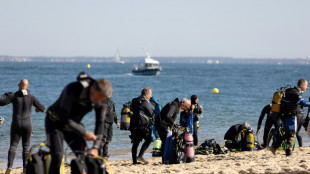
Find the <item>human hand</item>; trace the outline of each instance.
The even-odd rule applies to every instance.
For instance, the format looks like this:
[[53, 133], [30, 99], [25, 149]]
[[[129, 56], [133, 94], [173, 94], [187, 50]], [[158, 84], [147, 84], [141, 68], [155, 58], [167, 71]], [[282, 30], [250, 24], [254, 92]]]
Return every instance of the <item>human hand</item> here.
[[201, 110], [202, 112], [203, 108], [200, 104], [199, 106], [199, 110]]
[[94, 148], [93, 148], [89, 150], [88, 155], [94, 158], [96, 158], [98, 155], [98, 150]]
[[35, 108], [36, 113], [37, 112], [39, 112], [41, 111], [37, 108]]
[[84, 137], [83, 136], [84, 140], [89, 141], [96, 141], [97, 140], [97, 136], [91, 132], [90, 131], [86, 131], [86, 133]]
[[118, 122], [117, 124], [117, 128], [120, 128], [120, 124]]
[[260, 129], [258, 129], [256, 133], [257, 136], [260, 132]]

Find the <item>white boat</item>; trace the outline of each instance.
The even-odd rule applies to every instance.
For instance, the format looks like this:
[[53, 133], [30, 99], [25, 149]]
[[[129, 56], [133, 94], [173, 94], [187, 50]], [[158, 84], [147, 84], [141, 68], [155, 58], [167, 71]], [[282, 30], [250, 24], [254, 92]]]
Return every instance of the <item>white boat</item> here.
[[120, 59], [119, 49], [117, 49], [114, 57], [114, 61], [115, 63], [119, 63], [123, 64], [126, 62], [121, 60]]
[[156, 76], [160, 74], [160, 71], [162, 71], [162, 69], [159, 65], [159, 61], [152, 59], [148, 53], [147, 51], [146, 55], [147, 54], [145, 58], [142, 60], [140, 62], [138, 66], [136, 65], [134, 65], [134, 69], [132, 71], [133, 74], [136, 75], [156, 75]]

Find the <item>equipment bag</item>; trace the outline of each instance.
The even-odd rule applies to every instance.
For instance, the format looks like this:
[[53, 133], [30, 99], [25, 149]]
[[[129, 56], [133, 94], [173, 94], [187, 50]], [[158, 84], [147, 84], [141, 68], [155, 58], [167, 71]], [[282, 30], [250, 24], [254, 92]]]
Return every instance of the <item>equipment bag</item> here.
[[175, 128], [173, 128], [173, 133], [174, 137], [173, 135], [174, 148], [175, 156], [176, 156], [175, 161], [174, 163], [176, 164], [185, 163], [186, 161], [186, 142], [184, 140], [184, 133], [180, 134], [179, 133], [177, 129]]
[[71, 168], [71, 173], [74, 174], [105, 174], [106, 172], [106, 167], [102, 159], [98, 158], [94, 158], [82, 155], [78, 155], [78, 157], [74, 159], [72, 159], [70, 164]]
[[[26, 169], [26, 173], [29, 174], [48, 174], [49, 166], [50, 168], [51, 159], [51, 155], [49, 151], [41, 149], [44, 147], [45, 147], [45, 143], [41, 143], [39, 144], [33, 145], [30, 150], [30, 155], [27, 162]], [[60, 169], [60, 174], [64, 174], [65, 172], [64, 159], [63, 157]], [[38, 147], [39, 147], [39, 151], [33, 154], [32, 155], [33, 150]]]
[[170, 130], [167, 135], [167, 137], [165, 143], [164, 149], [163, 160], [164, 164], [173, 164], [175, 161], [175, 156], [173, 144], [173, 138], [172, 133]]
[[[131, 122], [130, 125], [133, 125], [137, 127], [142, 126], [146, 126], [150, 124], [151, 123], [150, 118], [146, 115], [141, 107], [141, 100], [139, 98], [136, 98], [132, 99], [131, 107], [131, 111], [133, 111], [137, 109], [138, 108], [139, 108], [139, 112], [137, 116], [137, 114], [134, 114], [130, 121]], [[137, 108], [135, 109], [132, 108]]]
[[285, 90], [285, 94], [282, 99], [281, 104], [281, 113], [285, 114], [286, 115], [296, 115], [298, 111], [298, 105], [297, 103], [300, 99], [301, 95], [298, 90], [297, 88], [289, 88]]

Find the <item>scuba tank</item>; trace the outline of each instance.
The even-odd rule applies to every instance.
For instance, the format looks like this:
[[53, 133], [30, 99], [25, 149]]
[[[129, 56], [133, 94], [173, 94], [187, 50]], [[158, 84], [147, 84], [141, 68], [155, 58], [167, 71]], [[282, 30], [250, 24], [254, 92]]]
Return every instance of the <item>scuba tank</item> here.
[[283, 97], [285, 97], [285, 90], [291, 87], [289, 86], [285, 86], [287, 87], [282, 87], [278, 89], [277, 90], [274, 94], [273, 96], [272, 103], [271, 107], [272, 117], [276, 118], [280, 118], [279, 117], [281, 113], [281, 102]]
[[184, 136], [184, 140], [186, 144], [186, 161], [187, 163], [195, 161], [195, 153], [193, 141], [193, 135], [189, 132], [188, 128], [185, 132]]
[[248, 131], [247, 135], [246, 136], [246, 150], [249, 151], [253, 151], [254, 149], [254, 141], [255, 143], [254, 139], [254, 135], [252, 131]]
[[123, 107], [121, 111], [121, 123], [120, 130], [129, 130], [130, 126], [130, 121], [131, 113], [130, 108], [131, 102], [126, 102], [128, 103], [123, 104]]
[[161, 150], [162, 140], [161, 142], [160, 138], [157, 138], [153, 143], [153, 148], [152, 155], [153, 157], [160, 156], [161, 156]]
[[278, 91], [274, 93], [272, 101], [271, 109], [273, 116], [274, 117], [278, 117], [280, 116], [281, 106], [281, 100], [283, 96], [283, 93], [279, 91]]

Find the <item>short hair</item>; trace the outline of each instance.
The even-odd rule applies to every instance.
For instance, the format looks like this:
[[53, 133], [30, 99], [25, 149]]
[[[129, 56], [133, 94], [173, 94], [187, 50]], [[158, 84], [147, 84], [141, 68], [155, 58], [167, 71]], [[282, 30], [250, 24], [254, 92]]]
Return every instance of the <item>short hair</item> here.
[[299, 79], [297, 85], [298, 87], [303, 84], [307, 82], [307, 80], [305, 79]]
[[145, 95], [150, 93], [151, 89], [152, 88], [147, 87], [147, 88], [142, 89], [141, 94], [141, 96]]
[[94, 85], [93, 85], [96, 91], [101, 92], [101, 95], [102, 93], [105, 97], [110, 98], [111, 98], [112, 94], [112, 85], [110, 81], [106, 79], [102, 78], [103, 79], [99, 79], [95, 81]]
[[242, 127], [247, 129], [250, 128], [250, 124], [248, 122], [244, 122], [242, 125]]
[[187, 98], [183, 98], [182, 101], [182, 103], [189, 105], [191, 105], [191, 100], [190, 100]]

